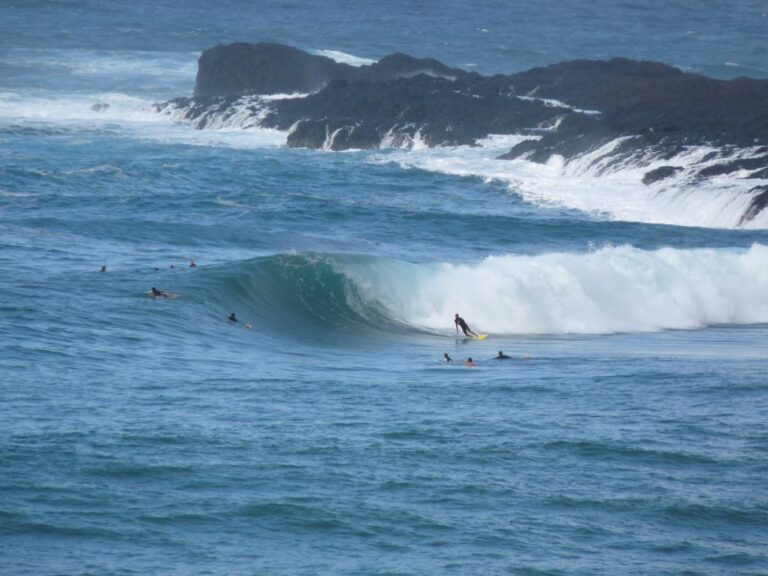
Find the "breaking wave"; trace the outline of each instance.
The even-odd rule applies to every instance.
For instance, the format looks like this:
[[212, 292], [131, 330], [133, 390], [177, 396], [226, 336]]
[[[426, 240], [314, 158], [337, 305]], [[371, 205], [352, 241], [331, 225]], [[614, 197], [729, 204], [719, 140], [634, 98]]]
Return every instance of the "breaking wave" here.
[[[282, 146], [286, 143], [287, 133], [258, 127], [256, 121], [247, 121], [248, 114], [253, 114], [252, 108], [245, 102], [242, 109], [234, 107], [225, 115], [219, 116], [211, 112], [209, 130], [190, 130], [189, 126], [182, 123], [185, 110], [169, 106], [159, 109], [155, 102], [146, 98], [117, 93], [58, 94], [43, 90], [20, 92], [8, 91], [0, 92], [0, 121], [16, 130], [21, 127], [34, 128], [42, 126], [69, 127], [96, 129], [105, 128], [123, 130], [131, 137], [159, 142], [252, 149], [256, 148]], [[273, 100], [288, 95], [277, 95], [269, 98]]]
[[[615, 140], [589, 153], [568, 161], [554, 155], [545, 165], [523, 159], [499, 160], [498, 156], [506, 152], [515, 144], [529, 137], [519, 136], [498, 136], [485, 139], [476, 147], [432, 148], [420, 147], [407, 151], [397, 149], [373, 156], [374, 163], [396, 162], [404, 167], [464, 176], [473, 176], [507, 183], [512, 191], [533, 204], [575, 209], [615, 220], [698, 227], [768, 229], [768, 210], [764, 210], [751, 219], [746, 218], [758, 193], [756, 187], [768, 184], [766, 179], [754, 178], [746, 171], [702, 178], [695, 175], [707, 169], [717, 172], [717, 167], [737, 159], [749, 159], [764, 153], [757, 149], [749, 149], [724, 151], [704, 146], [691, 147], [670, 160], [651, 150], [640, 150], [631, 154], [623, 154], [617, 150], [625, 138]], [[644, 185], [643, 178], [649, 171], [675, 164], [676, 173], [657, 182]]]
[[347, 330], [415, 331], [453, 335], [453, 314], [461, 312], [474, 329], [497, 334], [594, 334], [689, 329], [725, 324], [755, 324], [768, 322], [768, 246], [757, 244], [748, 249], [663, 249], [648, 251], [628, 246], [611, 246], [585, 253], [552, 253], [534, 256], [509, 255], [488, 257], [475, 263], [411, 263], [371, 256], [318, 254], [283, 254], [254, 259], [213, 271], [210, 299], [219, 299], [224, 292], [242, 309], [253, 315], [278, 319], [280, 324], [293, 329], [308, 322], [328, 328]]
[[0, 118], [6, 119], [69, 122], [95, 121], [128, 122], [157, 122], [166, 120], [155, 112], [151, 101], [144, 98], [117, 93], [101, 93], [62, 95], [44, 91], [26, 92], [0, 92]]

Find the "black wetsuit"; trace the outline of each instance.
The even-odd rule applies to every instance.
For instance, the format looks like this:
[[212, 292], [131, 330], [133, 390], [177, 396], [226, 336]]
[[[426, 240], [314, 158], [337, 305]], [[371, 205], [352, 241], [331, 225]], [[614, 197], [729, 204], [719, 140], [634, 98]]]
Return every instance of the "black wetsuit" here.
[[471, 331], [470, 331], [469, 327], [463, 318], [459, 317], [455, 318], [455, 324], [456, 324], [462, 329], [463, 333], [467, 336], [469, 336]]

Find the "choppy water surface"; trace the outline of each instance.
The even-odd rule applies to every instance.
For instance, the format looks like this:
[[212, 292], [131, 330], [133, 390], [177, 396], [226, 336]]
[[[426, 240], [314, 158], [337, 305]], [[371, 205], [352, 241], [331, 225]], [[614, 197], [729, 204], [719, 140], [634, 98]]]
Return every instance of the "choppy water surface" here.
[[[271, 40], [368, 59], [399, 50], [492, 74], [575, 57], [626, 56], [655, 59], [714, 76], [765, 75], [764, 6], [753, 2], [693, 8], [681, 2], [652, 10], [626, 3], [525, 6], [407, 5], [394, 17], [380, 5], [308, 7], [300, 4], [156, 6], [137, 3], [125, 8], [85, 2], [36, 2], [0, 7], [0, 535], [0, 574], [756, 574], [767, 573], [768, 453], [768, 230], [733, 227], [726, 210], [689, 223], [693, 201], [623, 204], [624, 182], [552, 181], [549, 173], [524, 174], [541, 187], [516, 188], [520, 174], [494, 164], [496, 148], [335, 153], [286, 149], [283, 134], [251, 130], [196, 131], [153, 114], [150, 103], [191, 92], [198, 52], [218, 42]], [[456, 340], [452, 319], [457, 311], [489, 338], [482, 342]], [[145, 293], [152, 285], [180, 297], [154, 300]], [[491, 360], [502, 349], [512, 360]]]

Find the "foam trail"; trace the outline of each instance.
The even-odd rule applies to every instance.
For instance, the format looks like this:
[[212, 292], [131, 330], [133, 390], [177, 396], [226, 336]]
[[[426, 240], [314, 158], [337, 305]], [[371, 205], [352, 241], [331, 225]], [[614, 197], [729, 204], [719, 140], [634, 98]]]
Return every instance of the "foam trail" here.
[[[688, 226], [761, 229], [768, 228], [768, 211], [764, 211], [752, 220], [741, 222], [756, 193], [749, 192], [753, 187], [768, 184], [767, 180], [744, 178], [749, 175], [739, 173], [704, 179], [693, 179], [692, 172], [722, 162], [723, 158], [707, 159], [715, 150], [708, 147], [693, 147], [671, 160], [641, 154], [623, 157], [613, 153], [624, 139], [617, 139], [596, 150], [568, 162], [559, 156], [553, 156], [545, 165], [521, 159], [499, 160], [495, 158], [509, 150], [515, 139], [494, 137], [480, 142], [480, 147], [453, 147], [412, 150], [408, 153], [396, 150], [373, 156], [373, 162], [395, 161], [404, 167], [463, 176], [473, 176], [507, 182], [512, 190], [528, 202], [542, 206], [554, 206], [575, 209], [616, 220]], [[671, 163], [683, 167], [679, 174], [651, 185], [643, 184], [642, 179], [646, 172]], [[759, 152], [746, 149], [740, 152], [741, 156], [748, 157]], [[517, 141], [527, 139], [518, 135]]]
[[427, 265], [376, 262], [363, 266], [344, 266], [343, 272], [369, 300], [380, 303], [397, 320], [425, 330], [451, 333], [453, 314], [461, 312], [474, 329], [499, 334], [594, 334], [700, 328], [707, 325], [768, 323], [768, 246], [756, 244], [747, 250], [702, 249], [683, 250], [670, 248], [647, 251], [628, 246], [606, 247], [593, 252], [577, 254], [555, 253], [536, 256], [509, 255], [488, 257], [478, 263]]

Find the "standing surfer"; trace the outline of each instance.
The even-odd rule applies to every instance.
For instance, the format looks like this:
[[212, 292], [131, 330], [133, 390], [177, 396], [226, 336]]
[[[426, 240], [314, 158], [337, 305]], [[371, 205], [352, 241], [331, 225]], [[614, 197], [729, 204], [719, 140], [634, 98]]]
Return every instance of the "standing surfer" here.
[[465, 320], [456, 313], [454, 321], [456, 328], [457, 334], [460, 326], [465, 336], [470, 337], [477, 337], [478, 335], [472, 331], [468, 325]]

